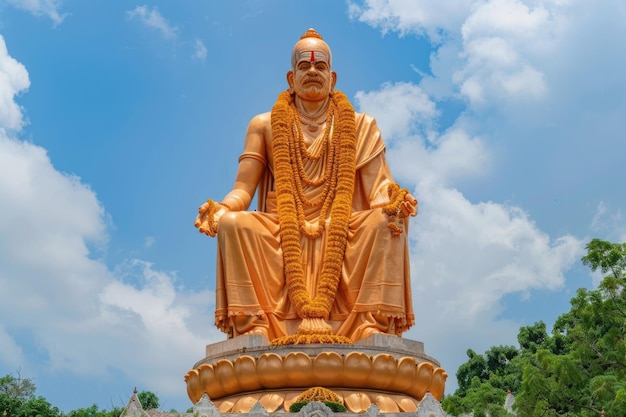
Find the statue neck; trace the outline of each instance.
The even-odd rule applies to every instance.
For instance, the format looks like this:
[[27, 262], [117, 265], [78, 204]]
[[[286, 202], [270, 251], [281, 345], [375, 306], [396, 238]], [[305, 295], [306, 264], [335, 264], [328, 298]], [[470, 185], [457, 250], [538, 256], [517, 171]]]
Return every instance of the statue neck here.
[[320, 116], [325, 113], [329, 105], [330, 97], [327, 97], [323, 100], [318, 101], [314, 101], [302, 100], [300, 97], [296, 96], [295, 101], [296, 108], [300, 114], [306, 117], [313, 118], [321, 117]]

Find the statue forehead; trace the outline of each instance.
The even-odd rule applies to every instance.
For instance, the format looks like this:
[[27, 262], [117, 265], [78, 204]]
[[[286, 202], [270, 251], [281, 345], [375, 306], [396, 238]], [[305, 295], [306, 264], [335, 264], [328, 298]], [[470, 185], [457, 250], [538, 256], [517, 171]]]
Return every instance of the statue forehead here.
[[302, 39], [295, 44], [292, 54], [292, 66], [294, 67], [299, 62], [303, 60], [311, 60], [311, 58], [320, 61], [324, 61], [331, 65], [331, 53], [330, 48], [327, 43], [320, 39], [310, 37]]

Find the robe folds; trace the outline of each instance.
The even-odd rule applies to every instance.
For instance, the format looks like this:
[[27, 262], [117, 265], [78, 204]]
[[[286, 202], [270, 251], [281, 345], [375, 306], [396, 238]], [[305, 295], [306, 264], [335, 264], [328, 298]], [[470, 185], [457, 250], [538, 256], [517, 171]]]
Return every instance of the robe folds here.
[[[405, 231], [398, 236], [392, 236], [387, 215], [381, 209], [388, 201], [387, 186], [393, 182], [385, 157], [385, 147], [375, 120], [368, 115], [356, 113], [357, 138], [355, 184], [344, 262], [335, 300], [328, 321], [335, 334], [348, 337], [355, 341], [376, 332], [400, 335], [415, 323], [411, 295], [408, 248], [408, 218], [400, 220]], [[265, 172], [257, 191], [258, 211], [226, 212], [219, 221], [215, 320], [216, 326], [233, 337], [261, 327], [266, 330], [270, 340], [295, 333], [301, 320], [289, 299], [285, 279], [271, 155], [268, 155]], [[320, 238], [312, 239], [301, 236], [302, 258], [307, 288], [313, 299], [321, 275], [322, 263], [327, 242], [325, 231]], [[323, 174], [325, 161], [323, 157], [318, 160], [306, 160], [305, 170], [308, 178], [317, 178]], [[304, 207], [307, 221], [317, 222], [320, 207]], [[317, 187], [307, 187], [304, 191], [307, 199], [312, 200], [323, 191], [323, 184]], [[309, 146], [310, 154], [323, 145], [321, 136]]]

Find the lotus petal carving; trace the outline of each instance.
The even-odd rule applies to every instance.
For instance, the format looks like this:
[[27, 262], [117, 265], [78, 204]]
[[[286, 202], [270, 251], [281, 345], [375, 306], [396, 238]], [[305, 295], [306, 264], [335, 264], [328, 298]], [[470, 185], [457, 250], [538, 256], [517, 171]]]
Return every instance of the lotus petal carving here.
[[293, 387], [307, 387], [311, 385], [313, 374], [313, 363], [309, 355], [301, 352], [291, 352], [284, 357], [283, 362], [283, 366], [288, 386]]
[[[372, 356], [362, 352], [351, 351], [344, 356], [334, 352], [323, 352], [313, 355], [304, 352], [294, 351], [282, 356], [273, 352], [266, 352], [256, 358], [244, 355], [238, 357], [233, 361], [223, 358], [212, 364], [202, 364], [185, 375], [188, 395], [192, 402], [197, 402], [206, 391], [213, 402], [220, 399], [219, 403], [230, 410], [244, 410], [250, 406], [251, 398], [262, 399], [266, 410], [288, 407], [304, 389], [319, 386], [337, 390], [344, 389], [348, 394], [344, 399], [348, 408], [353, 412], [364, 412], [373, 402], [391, 412], [417, 410], [417, 404], [428, 391], [438, 400], [442, 399], [447, 375], [444, 370], [428, 362], [418, 362], [412, 357], [395, 358], [389, 354], [383, 353]], [[381, 397], [362, 394], [366, 392], [380, 392]]]
[[235, 361], [235, 369], [236, 377], [243, 392], [244, 391], [254, 391], [261, 388], [261, 383], [256, 371], [256, 360], [249, 356], [240, 356]]
[[198, 402], [202, 396], [205, 390], [204, 385], [200, 381], [199, 371], [195, 369], [188, 371], [185, 376], [185, 380], [187, 384], [187, 392], [189, 397], [194, 404]]
[[347, 409], [354, 413], [362, 413], [366, 411], [372, 403], [368, 395], [363, 393], [357, 392], [356, 393], [352, 393], [344, 397], [344, 402]]
[[343, 381], [344, 362], [344, 358], [336, 352], [323, 352], [315, 356], [313, 370], [313, 386], [341, 386], [341, 381]]
[[274, 353], [268, 353], [261, 355], [257, 361], [257, 372], [261, 385], [265, 388], [282, 388], [285, 384], [285, 376], [283, 366], [282, 357]]
[[351, 352], [346, 357], [344, 361], [344, 371], [343, 386], [350, 387], [366, 384], [372, 371], [372, 360], [370, 356], [360, 352]]

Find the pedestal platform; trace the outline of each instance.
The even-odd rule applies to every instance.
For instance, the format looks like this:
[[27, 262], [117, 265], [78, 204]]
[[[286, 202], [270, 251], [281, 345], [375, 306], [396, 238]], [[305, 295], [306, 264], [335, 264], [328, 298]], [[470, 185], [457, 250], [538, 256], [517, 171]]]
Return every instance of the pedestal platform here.
[[373, 404], [383, 413], [416, 412], [421, 401], [427, 396], [438, 401], [442, 398], [447, 375], [435, 359], [426, 355], [422, 343], [390, 335], [376, 334], [351, 345], [321, 344], [270, 346], [266, 338], [259, 335], [243, 336], [207, 346], [205, 358], [197, 363], [185, 376], [189, 398], [195, 404], [206, 394], [220, 413], [248, 413], [258, 401], [267, 412], [288, 412], [290, 407], [304, 391], [316, 387], [323, 387], [336, 394], [350, 413], [365, 413]]

